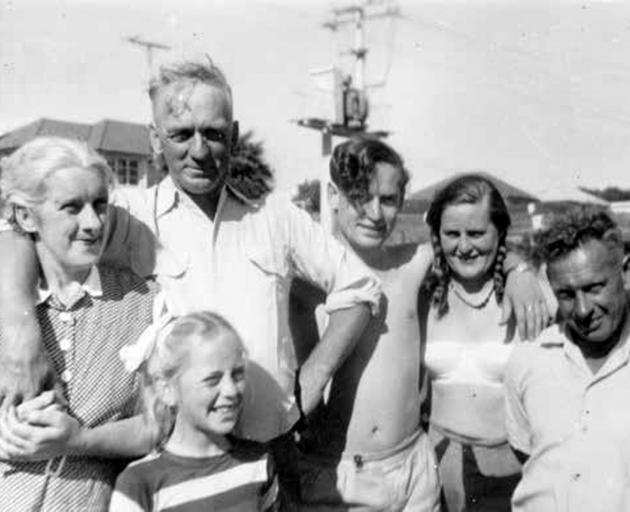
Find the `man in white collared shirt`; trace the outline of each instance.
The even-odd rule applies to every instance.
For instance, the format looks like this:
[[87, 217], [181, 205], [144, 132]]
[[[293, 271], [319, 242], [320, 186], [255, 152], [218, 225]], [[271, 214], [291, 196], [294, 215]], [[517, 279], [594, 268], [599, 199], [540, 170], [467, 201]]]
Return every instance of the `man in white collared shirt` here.
[[553, 291], [558, 301], [561, 326], [549, 329], [537, 343], [520, 345], [513, 353], [506, 372], [507, 422], [510, 443], [524, 463], [522, 479], [513, 496], [512, 503], [514, 512], [618, 512], [630, 510], [630, 409], [627, 405], [630, 386], [630, 321], [628, 317], [628, 298], [624, 287], [623, 250], [620, 232], [606, 213], [582, 208], [563, 215], [540, 237], [539, 244]]
[[[164, 158], [170, 176], [150, 190], [119, 194], [105, 260], [128, 265], [142, 276], [155, 275], [167, 294], [169, 306], [177, 314], [200, 309], [213, 309], [224, 315], [236, 328], [243, 338], [251, 358], [250, 391], [242, 423], [242, 435], [259, 440], [266, 440], [288, 431], [300, 416], [300, 405], [306, 414], [316, 406], [327, 382], [352, 348], [380, 297], [380, 287], [375, 277], [349, 252], [327, 235], [308, 216], [289, 203], [270, 197], [254, 202], [248, 201], [225, 184], [231, 147], [238, 135], [238, 125], [232, 118], [232, 93], [223, 75], [212, 63], [184, 62], [162, 70], [150, 86], [154, 123], [151, 130], [151, 140], [155, 151]], [[301, 367], [299, 381], [301, 392], [294, 396], [296, 360], [288, 325], [288, 289], [293, 276], [301, 276], [327, 291], [331, 322], [319, 343]], [[19, 270], [10, 279], [15, 283], [11, 295], [24, 311], [29, 303], [15, 291], [26, 287], [19, 280]], [[33, 344], [24, 349], [26, 374], [34, 368]], [[21, 250], [21, 260], [29, 260], [27, 248]], [[13, 314], [5, 311], [3, 321]], [[20, 355], [13, 352], [12, 357], [19, 360]]]

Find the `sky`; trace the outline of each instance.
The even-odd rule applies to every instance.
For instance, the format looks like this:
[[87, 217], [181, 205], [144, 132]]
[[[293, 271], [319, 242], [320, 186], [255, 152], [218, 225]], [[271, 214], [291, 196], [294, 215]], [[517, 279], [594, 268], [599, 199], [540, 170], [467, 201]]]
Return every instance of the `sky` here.
[[[373, 20], [367, 25], [367, 83], [384, 82], [384, 86], [370, 89], [370, 127], [392, 132], [387, 141], [402, 154], [412, 175], [410, 190], [416, 190], [460, 171], [486, 170], [535, 195], [556, 188], [630, 186], [630, 2], [614, 1], [460, 0], [425, 1], [401, 0], [399, 18]], [[91, 123], [105, 118], [150, 123], [146, 89], [149, 73], [145, 52], [124, 39], [134, 35], [171, 46], [171, 50], [154, 54], [155, 65], [180, 58], [210, 56], [225, 72], [233, 87], [236, 119], [262, 141], [279, 190], [289, 192], [300, 182], [318, 177], [327, 168], [319, 133], [296, 126], [295, 118], [329, 115], [332, 101], [310, 71], [338, 64], [348, 70], [351, 33], [346, 29], [334, 32], [323, 27], [333, 8], [348, 5], [353, 1], [263, 0], [0, 0], [0, 134], [43, 117]]]

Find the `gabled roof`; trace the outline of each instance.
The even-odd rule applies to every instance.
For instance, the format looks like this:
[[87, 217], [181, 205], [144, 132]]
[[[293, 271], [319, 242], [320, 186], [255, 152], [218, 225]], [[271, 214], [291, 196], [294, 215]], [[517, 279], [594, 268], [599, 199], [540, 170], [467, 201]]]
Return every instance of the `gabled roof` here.
[[147, 156], [151, 154], [149, 139], [149, 130], [147, 126], [137, 123], [112, 120], [102, 120], [94, 125], [43, 118], [0, 136], [0, 151], [17, 149], [16, 148], [38, 136], [57, 136], [86, 141], [93, 148], [99, 151], [115, 152]]
[[149, 130], [148, 126], [142, 124], [111, 120], [103, 120], [93, 125], [88, 142], [90, 146], [98, 150], [126, 153], [132, 154], [147, 155], [151, 155], [151, 149], [149, 139]]
[[0, 136], [0, 150], [16, 148], [38, 136], [57, 136], [87, 141], [91, 130], [91, 125], [87, 124], [62, 121], [43, 118]]
[[[498, 178], [487, 172], [477, 171], [473, 171], [474, 173], [482, 176], [492, 181], [504, 198], [507, 200], [527, 202], [537, 202], [538, 198]], [[437, 192], [452, 181], [463, 174], [470, 174], [468, 173], [458, 173], [411, 194], [407, 197], [407, 201], [422, 202], [430, 203]]]

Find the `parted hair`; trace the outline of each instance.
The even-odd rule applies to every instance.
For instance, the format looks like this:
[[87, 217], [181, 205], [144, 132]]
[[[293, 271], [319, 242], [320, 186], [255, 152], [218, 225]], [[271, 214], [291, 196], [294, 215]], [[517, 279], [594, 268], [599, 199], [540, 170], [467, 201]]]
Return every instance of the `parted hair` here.
[[444, 315], [449, 311], [448, 293], [451, 276], [451, 271], [440, 243], [440, 233], [442, 216], [445, 209], [449, 206], [461, 204], [477, 204], [486, 200], [489, 207], [490, 220], [498, 232], [498, 249], [494, 264], [493, 276], [495, 297], [498, 303], [502, 302], [506, 278], [503, 268], [504, 260], [507, 252], [506, 243], [507, 232], [511, 223], [510, 216], [505, 202], [497, 188], [490, 180], [479, 174], [469, 173], [458, 177], [437, 192], [430, 206], [426, 216], [426, 221], [430, 228], [431, 241], [434, 252], [434, 262], [424, 284], [425, 290], [429, 294], [432, 306], [437, 309], [438, 318]]
[[541, 261], [549, 263], [565, 256], [587, 242], [593, 240], [600, 241], [610, 247], [614, 251], [618, 253], [620, 263], [623, 255], [623, 242], [620, 230], [615, 222], [606, 211], [598, 207], [582, 205], [574, 207], [553, 217], [547, 229], [535, 234], [536, 254]]
[[330, 170], [330, 177], [333, 183], [353, 202], [362, 202], [367, 198], [370, 182], [378, 163], [387, 163], [400, 169], [402, 174], [400, 184], [403, 195], [409, 178], [409, 172], [405, 169], [402, 157], [388, 145], [378, 139], [366, 137], [355, 137], [336, 146], [331, 157], [329, 166]]
[[0, 159], [0, 192], [2, 199], [8, 203], [17, 202], [26, 205], [33, 205], [45, 199], [46, 195], [46, 179], [58, 170], [69, 168], [92, 168], [100, 172], [108, 187], [113, 186], [114, 180], [113, 174], [105, 159], [94, 150], [89, 148], [85, 142], [59, 137], [37, 137], [23, 145], [8, 156]]
[[200, 311], [187, 314], [175, 320], [165, 328], [166, 333], [158, 336], [151, 352], [147, 359], [140, 368], [140, 372], [143, 391], [143, 411], [145, 418], [154, 430], [156, 434], [155, 446], [159, 450], [163, 448], [173, 430], [177, 413], [177, 406], [171, 406], [164, 401], [159, 388], [160, 382], [169, 382], [179, 374], [183, 365], [192, 354], [190, 341], [194, 339], [209, 343], [213, 343], [226, 334], [234, 337], [240, 344], [245, 355], [246, 351], [238, 334], [231, 324], [223, 317], [216, 313], [208, 311]]

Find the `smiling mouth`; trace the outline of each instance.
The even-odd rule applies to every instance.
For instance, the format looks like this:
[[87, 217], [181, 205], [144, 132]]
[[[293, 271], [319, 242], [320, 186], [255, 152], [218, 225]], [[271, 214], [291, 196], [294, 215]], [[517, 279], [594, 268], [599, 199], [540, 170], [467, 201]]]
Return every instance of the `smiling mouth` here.
[[76, 239], [75, 242], [77, 242], [81, 243], [85, 245], [94, 245], [98, 244], [102, 242], [102, 237], [97, 237], [99, 238], [89, 239]]
[[383, 226], [371, 226], [359, 225], [359, 227], [365, 231], [366, 231], [373, 234], [381, 234], [385, 231], [385, 227]]
[[479, 257], [479, 255], [475, 255], [473, 256], [457, 256], [457, 259], [462, 262], [464, 263], [468, 263], [476, 261]]
[[236, 412], [240, 409], [240, 405], [241, 404], [237, 403], [236, 404], [215, 406], [210, 410], [213, 412], [218, 412], [225, 413]]

